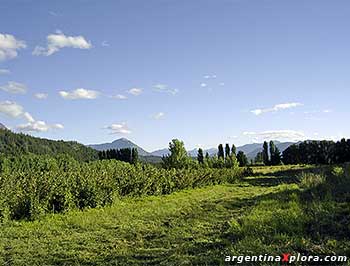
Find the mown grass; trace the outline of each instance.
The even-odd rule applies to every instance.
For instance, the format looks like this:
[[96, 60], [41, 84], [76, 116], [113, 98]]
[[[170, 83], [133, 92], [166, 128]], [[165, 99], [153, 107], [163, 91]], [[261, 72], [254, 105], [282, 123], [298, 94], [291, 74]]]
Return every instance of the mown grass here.
[[272, 175], [272, 171], [265, 175], [250, 177], [240, 183], [231, 185], [219, 185], [183, 191], [164, 196], [151, 196], [136, 198], [125, 198], [108, 207], [79, 211], [73, 211], [63, 214], [47, 215], [40, 220], [31, 222], [13, 221], [0, 225], [0, 265], [225, 265], [225, 255], [253, 255], [266, 254], [279, 255], [284, 252], [321, 255], [325, 254], [350, 255], [350, 210], [346, 179], [343, 172], [338, 169], [325, 180], [316, 177], [314, 184], [312, 178], [308, 177], [306, 181], [300, 181], [299, 171], [295, 172], [296, 176]]

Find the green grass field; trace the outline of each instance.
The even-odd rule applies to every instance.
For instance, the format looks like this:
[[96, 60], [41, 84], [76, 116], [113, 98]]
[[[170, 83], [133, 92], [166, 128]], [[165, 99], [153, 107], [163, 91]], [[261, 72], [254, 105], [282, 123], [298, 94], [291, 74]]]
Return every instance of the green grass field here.
[[[350, 258], [350, 211], [348, 191], [336, 191], [328, 186], [322, 186], [322, 180], [318, 183], [312, 177], [300, 185], [298, 177], [301, 170], [313, 170], [308, 167], [290, 167], [292, 168], [255, 169], [256, 174], [234, 185], [220, 185], [178, 192], [165, 196], [150, 196], [139, 198], [125, 198], [110, 207], [70, 212], [60, 215], [47, 215], [38, 221], [28, 222], [23, 221], [19, 222], [13, 221], [0, 225], [0, 265], [227, 265], [224, 260], [227, 255], [257, 255], [264, 254], [279, 255], [286, 252], [321, 255], [346, 255]], [[245, 263], [244, 265], [273, 265], [271, 264]]]

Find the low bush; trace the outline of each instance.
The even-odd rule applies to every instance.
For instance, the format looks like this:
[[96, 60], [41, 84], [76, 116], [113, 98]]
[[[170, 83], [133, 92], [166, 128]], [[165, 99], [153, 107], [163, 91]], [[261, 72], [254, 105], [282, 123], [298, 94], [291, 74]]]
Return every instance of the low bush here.
[[238, 168], [230, 169], [211, 169], [207, 168], [191, 169], [161, 169], [148, 165], [135, 165], [114, 160], [106, 160], [82, 163], [66, 156], [60, 156], [55, 158], [47, 156], [28, 155], [20, 157], [2, 158], [0, 162], [0, 219], [4, 221], [14, 219], [35, 219], [46, 213], [56, 213], [78, 208], [79, 209], [99, 207], [111, 204], [118, 198], [129, 196], [157, 195], [168, 194], [183, 189], [219, 184], [226, 182], [233, 183], [243, 175], [243, 170]]

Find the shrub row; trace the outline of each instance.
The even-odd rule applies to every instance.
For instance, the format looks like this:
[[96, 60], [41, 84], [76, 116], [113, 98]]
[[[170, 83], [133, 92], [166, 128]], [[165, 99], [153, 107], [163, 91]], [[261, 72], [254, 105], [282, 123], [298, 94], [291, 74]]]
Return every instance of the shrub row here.
[[121, 197], [131, 196], [154, 195], [168, 194], [178, 190], [222, 183], [226, 182], [233, 183], [243, 175], [243, 171], [239, 168], [231, 169], [171, 169], [167, 170], [156, 168], [150, 165], [134, 165], [114, 160], [105, 160], [86, 163], [77, 161], [67, 156], [50, 157], [48, 156], [28, 155], [20, 157], [2, 158], [0, 162], [0, 220], [4, 221], [9, 220], [27, 219], [32, 220], [37, 218], [46, 213], [59, 213], [74, 209], [79, 209], [99, 207], [111, 204]]

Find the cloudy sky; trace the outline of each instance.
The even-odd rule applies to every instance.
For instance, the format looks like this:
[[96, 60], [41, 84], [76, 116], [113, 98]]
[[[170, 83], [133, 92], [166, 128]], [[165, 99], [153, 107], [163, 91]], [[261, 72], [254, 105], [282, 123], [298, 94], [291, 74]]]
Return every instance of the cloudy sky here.
[[173, 137], [183, 139], [188, 148], [216, 146], [219, 142], [229, 142], [238, 145], [270, 139], [284, 140], [318, 139], [337, 139], [350, 136], [349, 111], [350, 87], [350, 1], [296, 0], [291, 1], [269, 0], [192, 0], [103, 0], [46, 1], [42, 0], [1, 0], [0, 8], [0, 122], [14, 130], [46, 138], [76, 140], [85, 144], [106, 142], [125, 136], [148, 150], [164, 148]]

